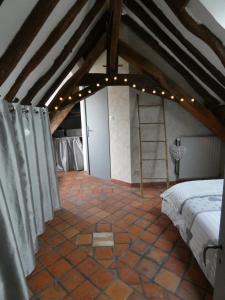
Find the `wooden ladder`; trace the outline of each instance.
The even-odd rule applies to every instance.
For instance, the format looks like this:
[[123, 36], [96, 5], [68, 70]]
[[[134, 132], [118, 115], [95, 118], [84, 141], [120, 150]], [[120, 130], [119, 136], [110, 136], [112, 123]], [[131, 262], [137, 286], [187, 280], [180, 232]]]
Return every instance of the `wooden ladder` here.
[[[169, 179], [168, 158], [167, 136], [165, 114], [165, 109], [164, 98], [162, 98], [161, 104], [143, 105], [140, 104], [140, 101], [138, 93], [137, 96], [137, 106], [138, 110], [139, 138], [139, 144], [140, 172], [140, 189], [141, 197], [145, 196], [144, 195], [144, 180], [160, 180], [158, 179], [166, 180], [166, 185], [168, 189], [169, 186]], [[159, 160], [164, 161], [165, 161], [166, 171], [165, 177], [155, 178], [157, 177], [143, 177], [143, 162], [148, 160], [155, 161]], [[163, 121], [161, 122], [154, 122], [142, 123], [141, 118], [140, 111], [140, 107], [157, 107], [155, 106], [163, 108], [162, 109], [163, 115]], [[164, 136], [165, 140], [144, 140], [142, 139], [141, 128], [142, 125], [152, 125], [150, 124], [159, 125], [163, 125]], [[143, 146], [142, 148], [143, 143], [164, 143], [165, 147], [164, 146], [165, 152], [165, 157], [161, 158], [155, 158], [143, 159]]]

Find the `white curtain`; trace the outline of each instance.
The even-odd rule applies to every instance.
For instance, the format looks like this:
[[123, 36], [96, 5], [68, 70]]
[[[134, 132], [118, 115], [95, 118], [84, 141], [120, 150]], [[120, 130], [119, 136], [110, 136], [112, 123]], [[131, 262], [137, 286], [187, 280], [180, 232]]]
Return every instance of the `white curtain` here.
[[83, 154], [83, 149], [80, 137], [64, 137], [62, 138], [55, 138], [54, 141], [55, 156], [56, 156], [57, 171], [66, 171], [75, 170], [79, 171], [84, 169]]
[[0, 103], [0, 239], [1, 243], [0, 250], [0, 299], [8, 300], [20, 299], [27, 300], [28, 296], [25, 277], [32, 272], [35, 266], [34, 254], [38, 249], [38, 241], [37, 237], [44, 232], [45, 223], [53, 218], [54, 211], [60, 207], [57, 181], [55, 169], [55, 161], [53, 155], [52, 139], [50, 134], [48, 113], [45, 108], [36, 108], [17, 104], [11, 105], [2, 100]]

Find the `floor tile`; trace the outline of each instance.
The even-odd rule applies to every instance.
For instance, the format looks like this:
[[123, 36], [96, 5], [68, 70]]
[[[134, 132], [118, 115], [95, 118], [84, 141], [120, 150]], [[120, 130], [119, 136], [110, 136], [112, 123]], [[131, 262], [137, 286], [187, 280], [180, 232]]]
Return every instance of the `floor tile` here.
[[77, 266], [78, 270], [84, 274], [84, 275], [89, 276], [95, 272], [99, 268], [99, 264], [94, 261], [96, 260], [93, 260], [93, 259], [89, 257], [90, 258], [88, 258]]
[[167, 300], [166, 297], [164, 289], [158, 285], [154, 283], [144, 283], [143, 286], [144, 292], [148, 300], [149, 299], [165, 299]]
[[147, 257], [148, 257], [155, 261], [159, 264], [163, 264], [166, 260], [168, 256], [168, 253], [165, 252], [159, 249], [154, 247], [150, 251], [147, 255]]
[[152, 279], [158, 271], [159, 267], [156, 263], [147, 259], [143, 258], [137, 266], [136, 269], [140, 274], [145, 276], [150, 279]]
[[[59, 172], [59, 185], [62, 205], [62, 209], [55, 212], [55, 218], [46, 224], [46, 232], [39, 237], [40, 249], [36, 256], [36, 268], [28, 278], [28, 285], [34, 299], [58, 300], [87, 299], [106, 300], [149, 300], [182, 300], [212, 300], [212, 289], [201, 271], [187, 246], [179, 235], [177, 229], [173, 226], [168, 217], [161, 213], [161, 203], [160, 194], [164, 188], [151, 187], [145, 189], [145, 198], [141, 199], [138, 189], [118, 185], [107, 180], [103, 180], [89, 176], [84, 172]], [[94, 248], [93, 237], [96, 243]]]
[[132, 292], [132, 290], [128, 285], [123, 282], [119, 280], [115, 281], [114, 281], [112, 285], [106, 290], [106, 294], [113, 300], [126, 300], [128, 297]]
[[115, 233], [115, 243], [129, 243], [131, 240], [130, 235], [128, 233], [124, 233], [119, 232]]
[[203, 298], [205, 291], [201, 289], [191, 283], [187, 281], [183, 280], [180, 285], [178, 292], [178, 294], [182, 299], [187, 300], [201, 300], [205, 298]]
[[113, 257], [113, 252], [111, 247], [96, 247], [95, 252], [95, 258], [99, 260], [100, 259], [112, 259]]
[[120, 268], [119, 271], [119, 275], [122, 281], [123, 281], [129, 285], [136, 285], [140, 284], [140, 277], [138, 273], [134, 271], [130, 268], [126, 267], [122, 268]]
[[96, 299], [100, 292], [90, 281], [87, 280], [83, 283], [71, 294], [73, 299], [78, 300], [92, 300]]
[[71, 253], [67, 255], [67, 259], [73, 264], [76, 266], [77, 265], [81, 262], [85, 260], [88, 256], [87, 251], [84, 249], [77, 249], [71, 252]]
[[65, 289], [69, 292], [71, 292], [73, 290], [83, 282], [85, 281], [85, 279], [83, 275], [81, 273], [74, 269], [72, 269], [72, 270], [68, 272], [62, 277], [61, 276], [60, 282]]
[[76, 245], [87, 245], [92, 243], [92, 234], [78, 234], [76, 237]]
[[98, 223], [97, 226], [97, 232], [112, 232], [112, 225], [108, 223]]
[[120, 258], [120, 262], [121, 262], [127, 265], [132, 268], [137, 264], [140, 259], [140, 256], [131, 251], [128, 251], [124, 256]]
[[31, 277], [28, 281], [29, 286], [34, 293], [35, 291], [35, 293], [39, 291], [49, 284], [53, 278], [53, 277], [45, 270]]
[[161, 269], [159, 273], [157, 274], [155, 278], [155, 282], [157, 283], [168, 290], [172, 292], [175, 292], [179, 284], [181, 279], [176, 274], [165, 269]]
[[114, 277], [112, 273], [106, 270], [102, 269], [101, 269], [92, 275], [91, 279], [96, 286], [100, 289], [104, 289], [108, 287], [114, 280]]
[[72, 267], [72, 265], [67, 262], [64, 258], [61, 258], [61, 259], [57, 261], [57, 262], [52, 265], [48, 267], [48, 269], [52, 275], [56, 277], [61, 276], [71, 269]]
[[56, 300], [65, 299], [63, 298], [67, 295], [66, 294], [65, 290], [62, 289], [59, 284], [55, 283], [54, 283], [51, 285], [43, 291], [43, 292], [38, 295], [38, 299], [43, 300], [48, 300], [52, 299]]

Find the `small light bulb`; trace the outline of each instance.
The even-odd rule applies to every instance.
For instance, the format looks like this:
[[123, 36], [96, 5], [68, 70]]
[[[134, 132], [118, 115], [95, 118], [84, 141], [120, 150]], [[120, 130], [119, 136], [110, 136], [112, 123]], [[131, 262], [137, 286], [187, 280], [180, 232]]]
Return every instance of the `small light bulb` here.
[[55, 106], [54, 109], [57, 110], [58, 110], [58, 106]]
[[117, 76], [114, 76], [114, 80], [117, 80]]
[[59, 100], [62, 101], [63, 101], [63, 97], [60, 97]]
[[72, 100], [72, 96], [69, 96], [68, 99], [71, 100]]
[[195, 102], [195, 99], [193, 98], [191, 98], [191, 102]]
[[98, 83], [95, 85], [98, 87], [101, 85]]
[[88, 93], [91, 94], [91, 90], [88, 90]]
[[135, 88], [136, 86], [136, 84], [133, 84], [132, 87]]
[[142, 92], [145, 92], [145, 88], [142, 88]]
[[164, 95], [165, 93], [165, 91], [162, 91], [161, 94]]
[[183, 102], [184, 102], [184, 98], [181, 98], [180, 101]]
[[170, 98], [173, 100], [174, 98], [174, 96], [172, 94]]
[[156, 94], [156, 90], [153, 90], [152, 93], [155, 94]]
[[82, 97], [82, 94], [81, 93], [77, 94], [80, 96], [78, 97]]
[[129, 80], [126, 78], [124, 78], [124, 82], [127, 82]]
[[110, 80], [106, 77], [105, 80], [106, 81]]

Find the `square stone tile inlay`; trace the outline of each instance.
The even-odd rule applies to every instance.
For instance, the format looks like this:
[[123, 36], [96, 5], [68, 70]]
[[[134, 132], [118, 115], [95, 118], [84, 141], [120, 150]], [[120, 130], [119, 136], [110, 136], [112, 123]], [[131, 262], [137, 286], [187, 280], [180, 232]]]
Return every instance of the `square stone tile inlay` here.
[[114, 246], [114, 237], [113, 232], [94, 232], [93, 235], [93, 241], [92, 246], [95, 247], [110, 247]]

